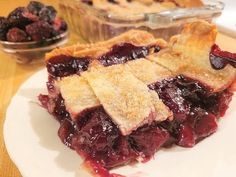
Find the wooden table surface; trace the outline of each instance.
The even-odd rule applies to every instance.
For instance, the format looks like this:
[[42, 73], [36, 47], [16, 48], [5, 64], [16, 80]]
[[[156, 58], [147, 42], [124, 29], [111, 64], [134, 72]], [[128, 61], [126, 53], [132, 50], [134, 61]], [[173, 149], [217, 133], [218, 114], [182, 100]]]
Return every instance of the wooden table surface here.
[[[20, 65], [16, 63], [14, 59], [10, 56], [0, 51], [0, 177], [21, 177], [21, 176], [17, 168], [14, 164], [10, 159], [8, 155], [4, 144], [3, 135], [2, 131], [5, 117], [6, 110], [10, 102], [12, 97], [16, 92], [22, 83], [34, 73], [38, 71], [43, 68], [44, 68], [44, 64], [26, 65]], [[5, 16], [14, 8], [20, 6], [25, 5], [29, 2], [26, 0], [0, 0], [0, 16]], [[226, 36], [220, 33], [217, 38], [217, 42], [221, 47], [221, 48], [225, 49], [229, 51], [236, 51], [236, 39]], [[54, 5], [56, 8], [58, 0], [43, 0], [45, 3]]]

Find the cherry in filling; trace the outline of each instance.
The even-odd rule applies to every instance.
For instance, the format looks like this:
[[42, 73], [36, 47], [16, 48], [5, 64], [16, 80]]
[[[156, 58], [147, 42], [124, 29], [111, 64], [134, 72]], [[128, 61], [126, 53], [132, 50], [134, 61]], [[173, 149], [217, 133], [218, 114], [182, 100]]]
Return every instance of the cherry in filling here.
[[61, 55], [53, 57], [47, 61], [47, 70], [50, 75], [54, 77], [65, 77], [74, 74], [81, 74], [79, 73], [87, 70], [89, 66], [90, 60], [88, 57], [80, 58], [64, 55]]
[[[101, 64], [105, 66], [109, 66], [117, 64], [125, 63], [130, 60], [133, 60], [145, 57], [149, 54], [151, 50], [156, 53], [160, 51], [161, 49], [160, 47], [156, 45], [150, 46], [136, 46], [130, 43], [121, 43], [123, 44], [115, 45], [113, 46], [110, 51], [104, 54], [98, 58]], [[59, 77], [64, 77], [75, 74], [79, 74], [84, 71], [88, 70], [88, 69], [91, 59], [90, 57], [84, 57], [80, 58], [71, 56], [63, 55], [59, 55], [51, 58], [47, 61], [47, 69], [50, 76], [54, 78]]]
[[110, 66], [112, 65], [126, 63], [127, 61], [143, 58], [149, 54], [151, 49], [156, 53], [160, 51], [162, 49], [158, 46], [136, 46], [130, 43], [120, 43], [122, 44], [114, 45], [110, 51], [100, 57], [99, 60], [104, 66]]
[[170, 108], [174, 115], [174, 121], [169, 121], [167, 120], [161, 123], [160, 123], [163, 128], [167, 129], [171, 136], [173, 141], [177, 144], [181, 146], [187, 147], [191, 147], [195, 145], [195, 143], [215, 132], [217, 128], [217, 124], [216, 119], [224, 115], [226, 111], [231, 100], [233, 94], [227, 90], [217, 93], [212, 93], [209, 88], [198, 82], [182, 76], [177, 77], [173, 78], [159, 82], [149, 85], [149, 88], [156, 91], [165, 104]]
[[[71, 121], [68, 117], [68, 113], [64, 110], [64, 111], [61, 110], [58, 119], [61, 123], [60, 130], [59, 128], [58, 134], [64, 144], [75, 150], [82, 156], [86, 159], [90, 161], [94, 161], [106, 168], [110, 168], [128, 163], [133, 161], [139, 156], [143, 157], [143, 161], [149, 160], [158, 149], [167, 141], [169, 137], [169, 133], [165, 129], [161, 127], [156, 123], [150, 125], [146, 125], [140, 128], [128, 136], [122, 136], [117, 126], [113, 123], [111, 118], [109, 116], [105, 111], [102, 106], [98, 106], [84, 111], [80, 114], [76, 122]], [[62, 112], [66, 119], [61, 119]], [[63, 101], [61, 97], [57, 100], [61, 100], [59, 106]], [[54, 111], [58, 114], [59, 111]], [[59, 108], [63, 109], [63, 107]]]
[[155, 122], [149, 125], [145, 125], [139, 128], [127, 136], [123, 136], [116, 125], [112, 121], [111, 117], [106, 113], [102, 106], [91, 108], [83, 111], [78, 117], [76, 122], [71, 120], [69, 113], [66, 111], [63, 98], [59, 96], [50, 101], [47, 96], [40, 96], [39, 98], [43, 105], [48, 108], [53, 103], [54, 110], [50, 112], [58, 119], [61, 125], [58, 134], [64, 144], [75, 150], [88, 161], [92, 161], [96, 164], [100, 164], [102, 168], [108, 169], [131, 162], [140, 157], [145, 161], [149, 160], [160, 147], [176, 144], [185, 147], [191, 147], [204, 138], [215, 132], [217, 128], [217, 118], [224, 115], [233, 94], [227, 90], [217, 93], [212, 93], [209, 88], [198, 82], [183, 76], [176, 77], [149, 85], [150, 89], [155, 90], [163, 101], [174, 113], [174, 121], [167, 120], [161, 123]]
[[214, 44], [211, 49], [211, 52], [209, 58], [210, 58], [210, 62], [213, 68], [217, 70], [219, 70], [225, 68], [228, 64], [234, 67], [235, 69], [236, 67], [236, 53], [231, 53], [226, 51], [222, 51], [216, 44]]

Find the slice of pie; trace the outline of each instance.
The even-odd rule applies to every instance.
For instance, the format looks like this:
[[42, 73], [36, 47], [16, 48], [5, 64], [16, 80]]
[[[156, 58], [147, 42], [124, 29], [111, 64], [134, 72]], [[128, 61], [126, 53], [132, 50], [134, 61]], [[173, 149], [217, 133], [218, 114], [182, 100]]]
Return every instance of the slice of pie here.
[[221, 50], [215, 45], [216, 31], [215, 26], [203, 21], [187, 24], [181, 34], [173, 37], [169, 43], [161, 39], [157, 39], [147, 32], [132, 30], [110, 40], [93, 44], [79, 44], [69, 47], [57, 49], [47, 54], [46, 59], [48, 74], [48, 95], [40, 95], [39, 98], [42, 104], [60, 123], [58, 134], [64, 144], [78, 152], [93, 171], [101, 176], [112, 176], [105, 170], [118, 166], [137, 161], [147, 162], [160, 147], [169, 147], [174, 144], [186, 147], [191, 147], [217, 130], [217, 120], [224, 115], [232, 98], [233, 94], [231, 87], [236, 77], [236, 64], [235, 55]]

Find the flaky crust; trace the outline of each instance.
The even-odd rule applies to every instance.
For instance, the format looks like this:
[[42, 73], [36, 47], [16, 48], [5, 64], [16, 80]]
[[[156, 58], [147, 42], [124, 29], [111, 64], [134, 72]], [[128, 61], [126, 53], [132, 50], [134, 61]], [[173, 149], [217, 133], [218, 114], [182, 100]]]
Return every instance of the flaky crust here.
[[[82, 45], [79, 44], [61, 49], [57, 49], [47, 55], [47, 60], [56, 55], [70, 55], [80, 57], [88, 56], [93, 60], [90, 65], [87, 71], [82, 72], [80, 76], [76, 75], [63, 78], [58, 80], [56, 84], [62, 95], [65, 100], [66, 107], [72, 118], [75, 120], [77, 115], [85, 109], [101, 105], [119, 127], [123, 135], [128, 135], [134, 130], [143, 125], [155, 121], [161, 121], [172, 118], [172, 112], [163, 103], [159, 98], [156, 92], [149, 90], [147, 85], [178, 75], [183, 75], [199, 81], [208, 86], [215, 92], [221, 91], [227, 88], [232, 84], [236, 77], [236, 71], [230, 64], [221, 70], [214, 70], [211, 66], [209, 58], [211, 47], [215, 42], [217, 31], [215, 26], [204, 21], [199, 21], [186, 25], [181, 34], [176, 36], [172, 37], [168, 45], [164, 40], [156, 39], [150, 34], [144, 31], [132, 30], [107, 41], [94, 44]], [[156, 44], [164, 48], [159, 52], [150, 54], [145, 58], [129, 61], [126, 63], [105, 67], [96, 59], [101, 55], [107, 52], [115, 45], [121, 43], [131, 43], [138, 46], [147, 46]]]
[[77, 115], [81, 112], [86, 109], [95, 107], [99, 105], [100, 105], [100, 103], [89, 84], [85, 78], [81, 76], [74, 75], [69, 77], [65, 77], [58, 81], [56, 81], [56, 85], [65, 101], [65, 105], [67, 110], [70, 114], [72, 119], [75, 120], [77, 119]]
[[236, 70], [232, 66], [228, 65], [222, 70], [217, 70], [213, 69], [210, 63], [209, 58], [210, 51], [212, 46], [215, 42], [217, 31], [215, 26], [204, 21], [199, 21], [186, 25], [184, 29], [180, 35], [172, 37], [169, 48], [155, 55], [149, 56], [149, 59], [169, 69], [177, 75], [182, 74], [196, 80], [200, 81], [211, 88], [215, 92], [223, 90], [229, 87], [236, 78]]
[[134, 60], [127, 63], [126, 65], [130, 72], [137, 78], [143, 82], [147, 85], [154, 83], [158, 81], [162, 81], [163, 79], [167, 79], [175, 76], [167, 69], [149, 60], [145, 59], [140, 59], [138, 60]]
[[171, 114], [169, 110], [159, 98], [156, 92], [148, 89], [147, 85], [138, 79], [123, 65], [116, 65], [108, 67], [101, 67], [93, 68], [88, 72], [81, 73], [87, 80], [91, 86], [95, 94], [100, 101], [106, 111], [110, 116], [115, 123], [117, 124], [123, 135], [129, 135], [132, 131], [145, 124], [153, 122], [154, 120], [158, 121], [162, 121], [171, 116]]
[[[89, 70], [82, 73], [81, 76], [75, 75], [63, 78], [55, 82], [57, 87], [65, 101], [66, 109], [70, 114], [71, 118], [75, 121], [79, 118], [79, 114], [84, 110], [102, 105], [112, 119], [119, 127], [123, 135], [127, 135], [139, 127], [154, 120], [160, 122], [164, 120], [173, 118], [172, 112], [163, 103], [159, 98], [156, 92], [148, 89], [147, 85], [164, 79], [172, 76], [172, 73], [166, 69], [145, 59], [138, 59], [140, 60], [135, 60], [124, 65], [117, 65], [106, 67], [96, 64], [92, 65]], [[147, 74], [145, 75], [144, 67], [149, 67]]]
[[94, 43], [90, 44], [77, 44], [72, 46], [56, 49], [55, 49], [51, 52], [46, 54], [46, 58], [45, 56], [46, 61], [57, 55], [65, 55], [77, 57], [90, 57], [94, 59], [95, 59], [101, 55], [109, 51], [113, 45], [123, 43], [130, 43], [137, 46], [142, 46], [157, 45], [163, 48], [167, 47], [167, 45], [166, 41], [162, 39], [158, 39], [154, 38], [154, 36], [147, 32], [138, 30], [131, 30], [129, 31], [111, 39], [103, 42]]

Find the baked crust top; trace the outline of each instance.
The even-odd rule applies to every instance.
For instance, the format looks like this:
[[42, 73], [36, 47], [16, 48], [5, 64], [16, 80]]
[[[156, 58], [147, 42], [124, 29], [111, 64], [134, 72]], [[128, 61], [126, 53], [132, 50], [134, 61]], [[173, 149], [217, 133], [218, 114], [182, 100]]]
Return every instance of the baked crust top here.
[[[83, 57], [89, 57], [91, 61], [87, 71], [80, 72], [80, 75], [74, 75], [60, 78], [56, 81], [56, 85], [60, 91], [63, 98], [64, 98], [67, 111], [71, 114], [72, 119], [76, 120], [78, 116], [83, 110], [100, 105], [104, 106], [104, 110], [111, 116], [113, 122], [118, 125], [123, 135], [129, 134], [134, 130], [143, 125], [155, 121], [163, 121], [167, 119], [171, 119], [173, 114], [169, 109], [159, 98], [157, 93], [149, 89], [147, 85], [179, 75], [183, 75], [198, 81], [211, 88], [212, 92], [219, 92], [229, 87], [235, 81], [236, 75], [236, 71], [232, 66], [228, 65], [222, 70], [216, 70], [212, 68], [209, 60], [209, 56], [212, 46], [215, 42], [217, 31], [215, 26], [204, 21], [199, 21], [186, 25], [181, 34], [172, 37], [169, 43], [161, 39], [155, 39], [150, 33], [137, 30], [132, 30], [107, 41], [93, 44], [80, 44], [55, 50], [48, 54], [47, 53], [46, 62], [53, 59], [58, 55], [64, 55], [75, 56], [78, 60]], [[104, 66], [97, 59], [111, 50], [113, 46], [121, 43], [130, 43], [136, 46], [152, 46], [154, 45], [161, 46], [161, 51], [156, 53], [151, 51], [148, 55], [143, 58], [132, 60], [122, 64], [117, 64], [110, 66]]]
[[173, 72], [177, 75], [182, 74], [193, 79], [197, 80], [210, 87], [213, 92], [221, 91], [227, 88], [232, 84], [236, 77], [236, 70], [231, 65], [227, 65], [224, 69], [220, 70], [216, 70], [212, 68], [209, 58], [211, 50], [211, 48], [215, 43], [217, 32], [216, 26], [207, 22], [203, 21], [199, 21], [186, 25], [181, 34], [171, 38], [168, 49], [152, 55], [147, 58], [167, 68]]

